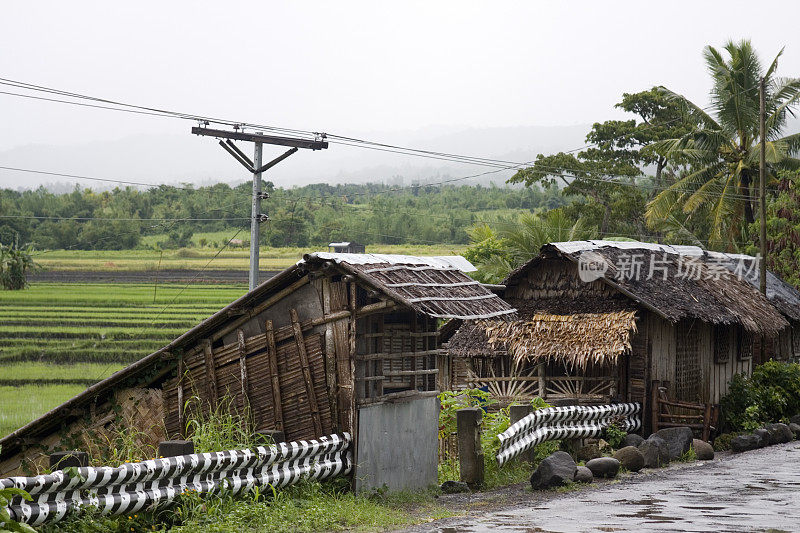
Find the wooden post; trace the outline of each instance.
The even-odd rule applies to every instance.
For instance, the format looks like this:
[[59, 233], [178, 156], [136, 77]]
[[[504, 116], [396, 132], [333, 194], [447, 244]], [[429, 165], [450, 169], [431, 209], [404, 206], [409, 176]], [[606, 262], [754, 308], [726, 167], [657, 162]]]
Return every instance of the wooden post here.
[[537, 368], [538, 376], [539, 398], [540, 396], [543, 400], [547, 398], [546, 386], [546, 374], [545, 363], [540, 363]]
[[211, 410], [213, 411], [217, 408], [218, 397], [217, 382], [214, 357], [212, 347], [212, 343], [210, 339], [205, 339], [203, 342], [204, 353], [205, 357], [205, 369], [208, 398]]
[[284, 425], [280, 387], [280, 380], [277, 361], [277, 352], [274, 333], [274, 328], [272, 320], [266, 320], [265, 325], [265, 333], [266, 339], [268, 360], [271, 378], [271, 384], [273, 400], [273, 408], [275, 423], [275, 429], [284, 433]]
[[712, 421], [712, 403], [706, 403], [704, 413], [704, 424], [702, 436], [702, 440], [709, 441], [710, 437], [710, 432]]
[[[351, 281], [348, 285], [349, 291], [348, 305], [351, 313], [349, 329], [349, 376], [351, 388], [349, 411], [349, 420], [353, 442], [352, 446], [354, 462], [357, 466], [359, 460], [358, 449], [358, 414], [356, 406], [355, 381], [355, 361], [356, 351], [357, 317], [356, 313], [357, 303], [357, 285]], [[357, 467], [353, 469], [353, 476], [351, 482], [351, 489], [355, 491], [356, 485], [356, 479]]]
[[[351, 361], [349, 347], [348, 326], [349, 322], [356, 319], [348, 312], [348, 316], [332, 323], [333, 341], [334, 346], [337, 383], [337, 398], [340, 430], [353, 433], [354, 375], [351, 370]], [[331, 294], [331, 310], [335, 312], [349, 310], [346, 284], [343, 282], [330, 282]]]
[[657, 380], [652, 380], [651, 383], [650, 407], [651, 411], [651, 419], [652, 429], [651, 433], [656, 433], [659, 429], [659, 415], [660, 411], [659, 404], [659, 392], [660, 382]]
[[183, 381], [185, 370], [183, 355], [182, 354], [178, 356], [177, 373], [177, 400], [178, 406], [177, 405], [179, 433], [182, 438], [185, 433], [185, 419], [184, 406]]
[[475, 488], [481, 487], [484, 483], [485, 469], [484, 456], [481, 441], [482, 410], [478, 408], [465, 408], [456, 411], [457, 423], [458, 452], [460, 467], [460, 480]]
[[316, 437], [324, 436], [320, 417], [318, 404], [310, 371], [310, 367], [301, 326], [296, 309], [291, 309], [290, 314], [295, 341], [298, 349], [300, 361], [310, 408]]
[[244, 333], [240, 328], [237, 332], [238, 338], [239, 360], [241, 379], [242, 400], [244, 409], [249, 409], [250, 403], [248, 393], [248, 375], [246, 361], [246, 346]]
[[[339, 423], [337, 397], [338, 383], [336, 371], [336, 354], [334, 326], [331, 320], [325, 323], [324, 350], [326, 381], [332, 421], [336, 431], [341, 431]], [[332, 313], [331, 290], [330, 280], [327, 276], [323, 276], [320, 280], [323, 311], [323, 317], [328, 319]]]

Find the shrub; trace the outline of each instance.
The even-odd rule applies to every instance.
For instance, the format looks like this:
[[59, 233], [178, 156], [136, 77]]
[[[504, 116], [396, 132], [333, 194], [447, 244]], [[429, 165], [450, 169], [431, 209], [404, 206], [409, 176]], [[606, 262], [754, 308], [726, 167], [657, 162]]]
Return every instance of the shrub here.
[[37, 267], [31, 256], [32, 248], [29, 246], [21, 248], [16, 244], [6, 245], [0, 244], [0, 283], [5, 290], [19, 290], [27, 287], [27, 275], [28, 271], [33, 270]]
[[9, 512], [6, 508], [13, 498], [18, 496], [28, 501], [33, 501], [29, 493], [19, 488], [6, 488], [0, 490], [0, 532], [10, 531], [11, 532], [36, 533], [35, 529], [26, 524], [11, 520]]
[[602, 435], [604, 440], [606, 440], [611, 448], [618, 449], [624, 440], [627, 434], [619, 425], [612, 423], [603, 430]]
[[713, 443], [713, 447], [715, 451], [726, 451], [731, 449], [731, 443], [732, 439], [741, 433], [735, 432], [733, 433], [725, 433], [718, 436], [714, 439]]
[[770, 361], [755, 368], [751, 377], [738, 374], [730, 381], [728, 392], [720, 401], [725, 423], [730, 430], [751, 431], [767, 423], [775, 422], [787, 419], [791, 416], [800, 413], [800, 365], [795, 363], [786, 363], [775, 361]]

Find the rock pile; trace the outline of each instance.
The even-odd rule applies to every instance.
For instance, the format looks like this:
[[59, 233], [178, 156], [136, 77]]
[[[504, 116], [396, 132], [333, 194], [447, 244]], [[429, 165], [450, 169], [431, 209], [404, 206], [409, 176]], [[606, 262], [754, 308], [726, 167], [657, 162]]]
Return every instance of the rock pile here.
[[[740, 435], [731, 439], [731, 447], [732, 451], [739, 453], [771, 445], [786, 443], [790, 442], [796, 438], [800, 438], [800, 425], [796, 422], [792, 422], [788, 425], [779, 423], [768, 424], [762, 428], [754, 430], [751, 434]], [[800, 417], [796, 416], [791, 419], [793, 420]]]

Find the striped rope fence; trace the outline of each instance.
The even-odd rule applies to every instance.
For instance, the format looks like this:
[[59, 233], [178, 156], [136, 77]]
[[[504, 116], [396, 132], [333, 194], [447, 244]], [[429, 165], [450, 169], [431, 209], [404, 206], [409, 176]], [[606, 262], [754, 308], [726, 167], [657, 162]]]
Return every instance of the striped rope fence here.
[[295, 483], [302, 479], [323, 479], [349, 474], [352, 468], [351, 435], [344, 433], [314, 440], [279, 443], [275, 445], [247, 449], [195, 454], [149, 460], [137, 463], [128, 463], [118, 467], [89, 467], [61, 470], [45, 475], [0, 479], [0, 488], [15, 487], [26, 490], [34, 499], [27, 503], [16, 497], [8, 509], [13, 520], [33, 525], [61, 520], [69, 511], [83, 507], [95, 507], [104, 515], [129, 514], [173, 500], [182, 493], [193, 491], [201, 494], [224, 490], [236, 493], [258, 486], [282, 487]]
[[507, 461], [545, 441], [572, 438], [595, 437], [600, 435], [605, 427], [615, 423], [628, 432], [638, 430], [641, 426], [641, 403], [624, 403], [599, 406], [571, 406], [546, 408], [535, 411], [509, 427], [506, 431], [498, 435], [501, 444], [496, 457], [499, 465], [503, 465]]

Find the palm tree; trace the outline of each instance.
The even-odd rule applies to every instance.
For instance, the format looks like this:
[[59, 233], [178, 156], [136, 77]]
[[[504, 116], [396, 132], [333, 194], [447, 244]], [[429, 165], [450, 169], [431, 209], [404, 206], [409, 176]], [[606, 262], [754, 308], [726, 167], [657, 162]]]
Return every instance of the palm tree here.
[[653, 147], [672, 162], [677, 176], [676, 180], [647, 205], [646, 220], [651, 227], [659, 228], [682, 212], [681, 219], [691, 222], [695, 220], [708, 228], [711, 240], [726, 244], [730, 248], [735, 248], [746, 224], [754, 222], [755, 189], [758, 184], [759, 152], [759, 80], [763, 75], [766, 86], [766, 117], [768, 179], [779, 169], [800, 169], [800, 160], [794, 157], [800, 148], [800, 134], [782, 136], [788, 114], [794, 116], [793, 109], [800, 98], [800, 78], [777, 78], [775, 74], [782, 49], [764, 72], [750, 41], [744, 40], [738, 43], [728, 42], [724, 48], [729, 57], [727, 61], [718, 50], [710, 46], [705, 48], [704, 57], [713, 81], [711, 92], [711, 114], [681, 95], [662, 87], [662, 91], [668, 98], [681, 104], [694, 129], [683, 137], [658, 142]]
[[592, 239], [596, 237], [596, 228], [589, 226], [582, 218], [574, 222], [559, 209], [554, 209], [543, 215], [523, 214], [515, 221], [499, 221], [495, 230], [484, 224], [477, 225], [470, 230], [471, 245], [466, 255], [479, 268], [476, 278], [486, 283], [500, 283], [512, 270], [538, 255], [542, 246], [550, 242]]

